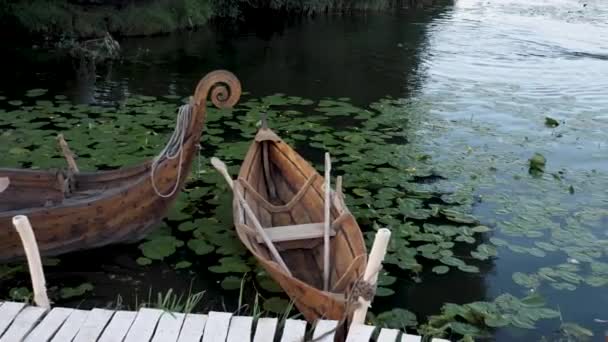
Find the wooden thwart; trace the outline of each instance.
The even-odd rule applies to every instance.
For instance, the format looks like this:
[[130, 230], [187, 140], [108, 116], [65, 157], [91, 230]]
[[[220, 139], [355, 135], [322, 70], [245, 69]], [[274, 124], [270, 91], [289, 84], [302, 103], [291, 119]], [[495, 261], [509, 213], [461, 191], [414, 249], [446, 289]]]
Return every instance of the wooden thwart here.
[[[308, 224], [304, 224], [273, 227], [264, 229], [269, 238], [273, 242], [280, 242], [298, 240], [320, 238], [324, 236], [324, 223], [310, 223]], [[259, 236], [256, 236], [258, 243], [263, 243], [263, 239]], [[330, 230], [330, 236], [335, 236], [336, 234], [335, 230]]]

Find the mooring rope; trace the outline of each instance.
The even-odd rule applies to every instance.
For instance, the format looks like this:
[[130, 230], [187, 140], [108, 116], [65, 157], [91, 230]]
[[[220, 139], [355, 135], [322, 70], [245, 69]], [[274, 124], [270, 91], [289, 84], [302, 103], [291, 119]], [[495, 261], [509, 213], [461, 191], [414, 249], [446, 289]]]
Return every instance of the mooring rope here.
[[[179, 187], [182, 171], [183, 151], [183, 147], [188, 127], [191, 122], [192, 112], [192, 107], [188, 104], [180, 106], [178, 113], [175, 130], [164, 148], [153, 160], [151, 168], [151, 180], [152, 186], [156, 194], [160, 197], [167, 198], [173, 196]], [[174, 187], [169, 193], [163, 194], [159, 191], [155, 179], [155, 172], [163, 160], [172, 160], [179, 157], [179, 164], [177, 168], [177, 178]]]

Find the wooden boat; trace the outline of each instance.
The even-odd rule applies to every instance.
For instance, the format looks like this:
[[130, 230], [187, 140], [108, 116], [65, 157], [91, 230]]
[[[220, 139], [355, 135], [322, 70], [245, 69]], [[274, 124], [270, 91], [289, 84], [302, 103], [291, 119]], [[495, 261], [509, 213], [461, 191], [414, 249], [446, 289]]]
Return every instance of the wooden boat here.
[[165, 216], [187, 178], [197, 151], [206, 115], [207, 97], [219, 108], [232, 107], [238, 100], [241, 93], [240, 82], [231, 72], [218, 70], [208, 74], [201, 79], [189, 104], [181, 107], [177, 126], [164, 151], [155, 158], [134, 166], [109, 171], [91, 172], [79, 172], [70, 152], [63, 145], [70, 170], [47, 171], [0, 168], [0, 179], [7, 176], [11, 183], [0, 195], [0, 261], [9, 261], [23, 257], [24, 253], [19, 237], [11, 222], [13, 216], [26, 215], [33, 225], [41, 254], [47, 256], [122, 242], [131, 242], [139, 240]]
[[[304, 159], [270, 129], [263, 127], [258, 132], [247, 153], [234, 186], [235, 194], [241, 196], [252, 213], [251, 217], [236, 195], [233, 203], [234, 222], [239, 238], [270, 275], [284, 290], [307, 320], [311, 322], [321, 318], [339, 320], [349, 315], [347, 305], [351, 300], [352, 289], [362, 277], [367, 263], [367, 251], [361, 231], [355, 219], [345, 205], [341, 191], [341, 185], [337, 185], [336, 191], [331, 191], [331, 207], [329, 212], [331, 227], [329, 241], [329, 276], [327, 290], [324, 285], [324, 235], [325, 209], [324, 178]], [[254, 221], [258, 221], [261, 226], [257, 232]], [[272, 243], [264, 243], [264, 234]], [[273, 254], [275, 248], [279, 255]]]

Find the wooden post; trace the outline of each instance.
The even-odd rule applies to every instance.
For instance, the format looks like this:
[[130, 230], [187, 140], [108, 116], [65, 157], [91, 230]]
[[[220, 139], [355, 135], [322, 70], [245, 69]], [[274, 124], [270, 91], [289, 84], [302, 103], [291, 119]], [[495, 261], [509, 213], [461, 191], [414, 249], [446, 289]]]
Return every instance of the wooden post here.
[[21, 215], [13, 216], [12, 222], [20, 237], [24, 248], [32, 281], [32, 285], [34, 294], [34, 301], [38, 306], [49, 309], [50, 305], [46, 290], [45, 279], [40, 254], [33, 230], [27, 216]]
[[331, 162], [330, 155], [327, 151], [325, 154], [325, 187], [324, 210], [324, 265], [323, 269], [324, 291], [328, 291], [329, 287], [330, 263], [330, 233], [331, 219], [330, 214], [331, 190], [330, 186], [331, 184], [330, 180], [331, 166]]
[[0, 177], [0, 193], [4, 192], [9, 186], [10, 185], [10, 181], [8, 177]]
[[268, 236], [250, 207], [239, 190], [235, 188], [234, 183], [227, 170], [226, 165], [222, 161], [215, 157], [211, 157], [211, 164], [222, 174], [233, 191], [238, 200], [243, 207], [248, 217], [253, 223], [258, 233], [262, 238], [275, 259], [288, 275], [292, 277], [292, 275], [276, 248]]
[[[371, 250], [366, 268], [364, 273], [363, 280], [367, 282], [371, 285], [375, 285], [377, 282], [378, 275], [381, 265], [386, 253], [391, 234], [390, 229], [382, 228], [377, 231], [373, 245]], [[359, 297], [358, 300], [359, 305], [353, 315], [352, 324], [364, 324], [365, 319], [368, 308], [371, 306], [371, 300], [367, 300]]]

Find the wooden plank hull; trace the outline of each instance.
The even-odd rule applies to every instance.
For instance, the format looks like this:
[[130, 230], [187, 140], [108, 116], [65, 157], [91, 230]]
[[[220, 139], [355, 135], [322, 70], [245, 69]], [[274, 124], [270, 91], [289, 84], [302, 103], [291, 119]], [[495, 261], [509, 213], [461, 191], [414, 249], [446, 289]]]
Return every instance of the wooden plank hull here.
[[206, 115], [206, 100], [210, 93], [213, 104], [222, 108], [234, 106], [240, 96], [241, 88], [237, 78], [227, 71], [219, 70], [207, 74], [199, 83], [191, 103], [193, 116], [187, 126], [183, 147], [183, 158], [167, 159], [160, 161], [156, 169], [154, 178], [158, 191], [162, 194], [168, 194], [176, 185], [179, 173], [178, 191], [167, 197], [158, 196], [152, 185], [151, 171], [152, 161], [147, 161], [139, 165], [108, 171], [74, 174], [73, 179], [75, 189], [66, 195], [64, 189], [65, 173], [60, 171], [42, 171], [11, 169], [0, 169], [0, 177], [9, 177], [10, 185], [0, 196], [0, 261], [9, 261], [22, 258], [24, 254], [19, 236], [12, 226], [12, 217], [16, 215], [27, 215], [33, 226], [41, 254], [45, 256], [56, 255], [72, 251], [98, 247], [114, 243], [133, 242], [145, 236], [165, 215], [174, 202], [190, 172], [197, 150]]
[[[271, 256], [266, 246], [257, 240], [251, 223], [243, 212], [238, 201], [234, 200], [234, 220], [239, 238], [271, 276], [284, 290], [294, 302], [296, 306], [308, 321], [323, 319], [339, 320], [350, 315], [351, 311], [347, 306], [351, 287], [362, 277], [367, 261], [367, 252], [360, 228], [339, 197], [333, 192], [331, 217], [336, 233], [330, 239], [331, 253], [329, 291], [323, 291], [323, 238], [288, 241], [277, 241], [275, 244], [293, 276], [288, 275]], [[242, 193], [264, 228], [324, 222], [324, 179], [310, 164], [268, 129], [261, 129], [249, 149], [239, 173], [239, 181], [234, 184]]]

